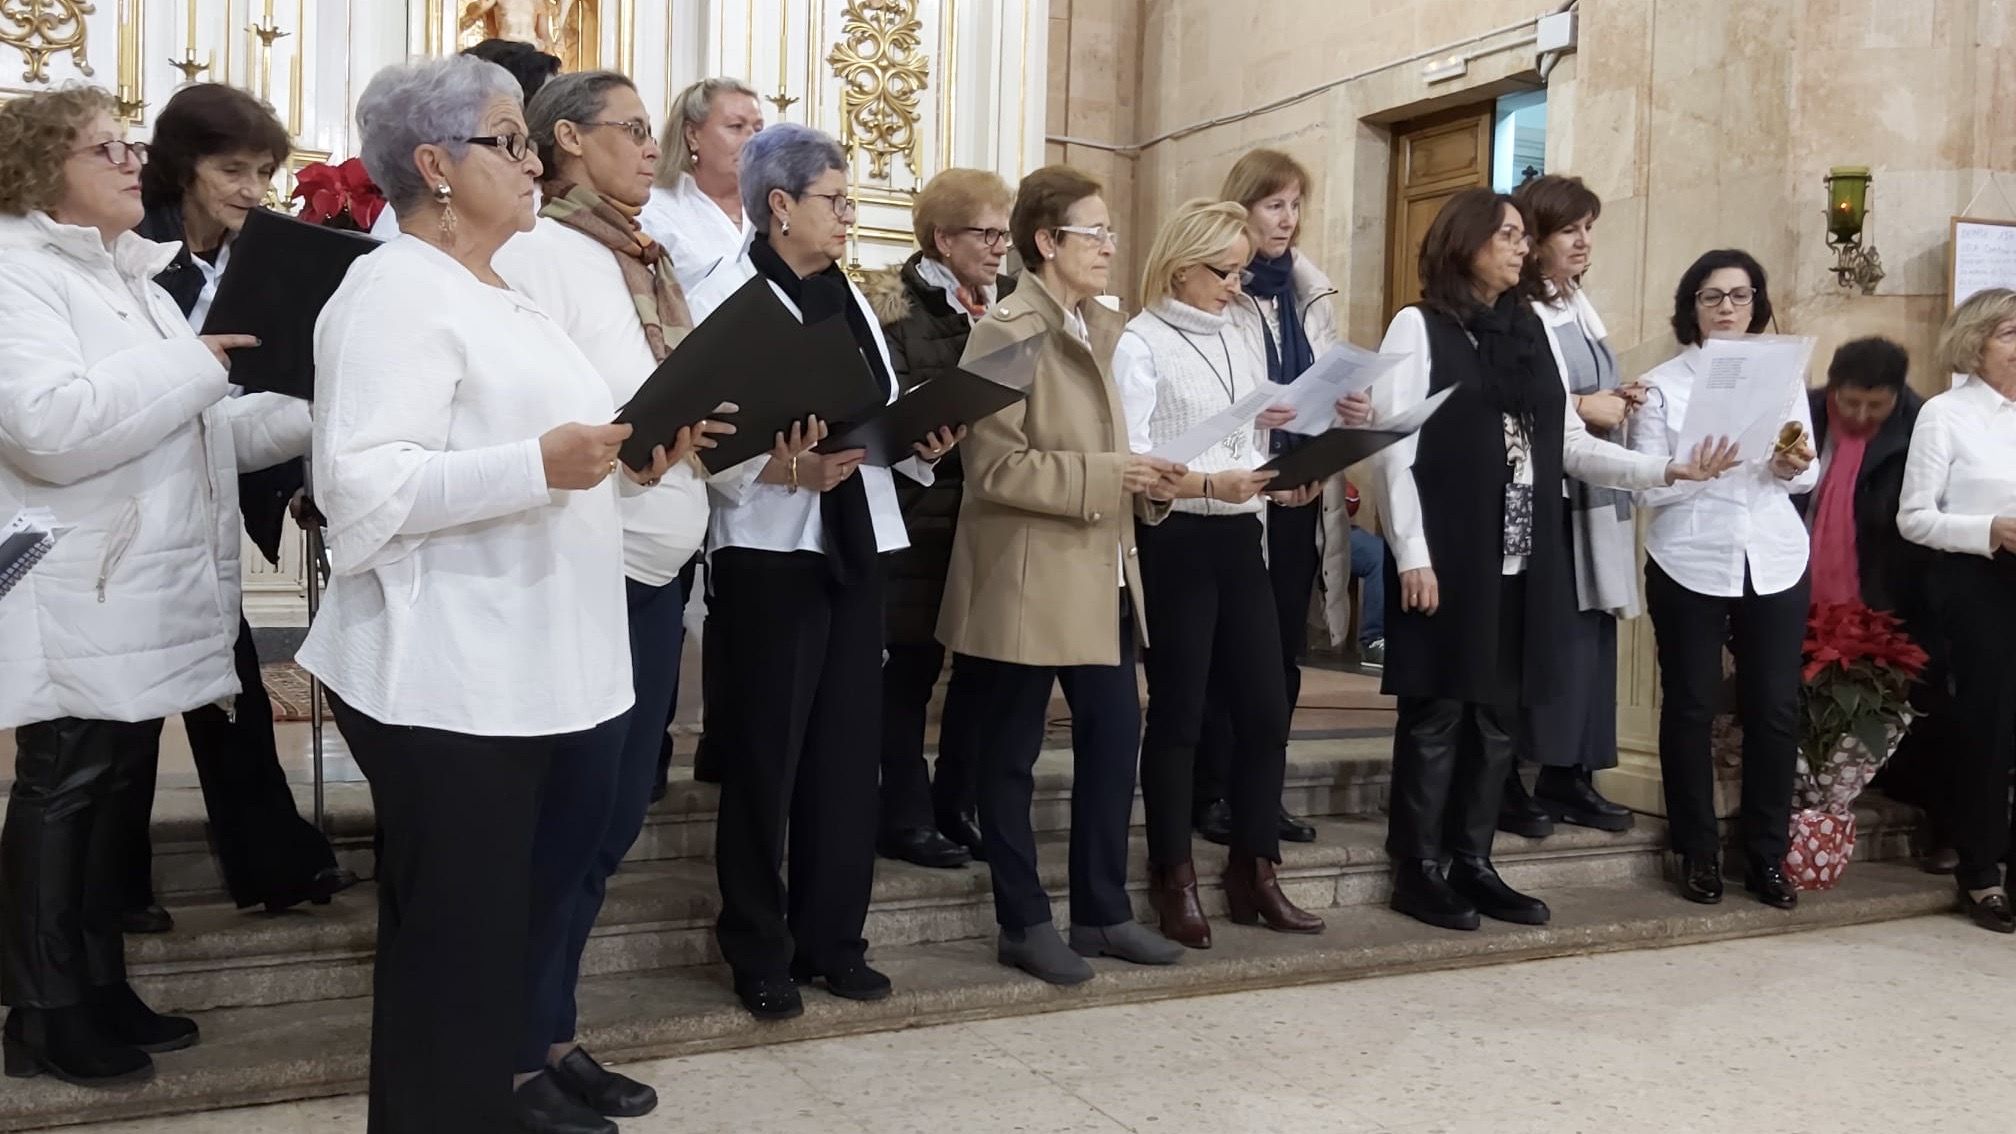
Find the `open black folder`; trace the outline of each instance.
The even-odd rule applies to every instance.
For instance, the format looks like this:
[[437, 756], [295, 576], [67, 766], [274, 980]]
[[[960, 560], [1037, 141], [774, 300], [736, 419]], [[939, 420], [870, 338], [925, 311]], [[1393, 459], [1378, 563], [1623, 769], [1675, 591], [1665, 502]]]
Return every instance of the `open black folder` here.
[[1437, 393], [1419, 405], [1389, 421], [1363, 427], [1336, 427], [1311, 437], [1306, 443], [1277, 457], [1261, 467], [1260, 471], [1273, 471], [1278, 475], [1265, 486], [1269, 492], [1289, 491], [1337, 474], [1417, 432], [1453, 391], [1453, 387]]
[[818, 451], [831, 452], [860, 448], [868, 451], [862, 463], [885, 468], [914, 455], [913, 446], [939, 429], [969, 426], [1026, 397], [1047, 332], [963, 363], [958, 369], [912, 388], [893, 403], [872, 409], [858, 420], [837, 425]]
[[270, 210], [254, 209], [231, 246], [231, 254], [203, 327], [203, 334], [250, 334], [262, 339], [261, 345], [232, 352], [230, 381], [248, 390], [273, 392], [312, 400], [314, 364], [313, 335], [317, 319], [355, 261], [382, 245], [367, 235], [309, 224]]
[[[704, 466], [716, 473], [771, 450], [776, 434], [814, 414], [827, 422], [856, 416], [882, 400], [882, 393], [843, 318], [835, 317], [802, 325], [760, 275], [747, 282], [680, 342], [615, 418], [634, 427], [620, 454], [630, 468], [648, 468], [653, 447], [672, 443], [678, 430], [706, 418], [735, 424], [737, 431], [700, 453]], [[736, 403], [736, 412], [724, 414], [714, 412], [723, 401]]]

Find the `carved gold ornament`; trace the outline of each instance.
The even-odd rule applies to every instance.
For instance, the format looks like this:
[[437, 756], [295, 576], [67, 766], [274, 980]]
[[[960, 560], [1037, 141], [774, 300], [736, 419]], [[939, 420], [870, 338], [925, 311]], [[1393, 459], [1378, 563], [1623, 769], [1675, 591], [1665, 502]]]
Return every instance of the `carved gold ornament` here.
[[20, 51], [28, 61], [23, 73], [23, 81], [48, 83], [47, 64], [51, 56], [69, 51], [79, 72], [88, 76], [94, 73], [87, 59], [87, 30], [84, 17], [94, 13], [94, 6], [86, 0], [0, 0], [0, 43]]
[[917, 0], [849, 0], [843, 12], [843, 39], [835, 45], [826, 60], [842, 83], [843, 140], [850, 150], [858, 145], [869, 153], [871, 177], [888, 178], [892, 155], [903, 154], [912, 171], [920, 174], [919, 97], [928, 85], [929, 59], [919, 54], [921, 26]]

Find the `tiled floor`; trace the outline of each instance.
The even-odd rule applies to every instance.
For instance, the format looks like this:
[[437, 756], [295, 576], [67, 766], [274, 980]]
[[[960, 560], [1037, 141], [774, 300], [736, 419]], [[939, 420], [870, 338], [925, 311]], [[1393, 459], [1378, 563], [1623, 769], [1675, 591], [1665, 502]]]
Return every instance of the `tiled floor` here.
[[[664, 1101], [657, 1116], [622, 1123], [628, 1134], [1011, 1134], [1315, 1134], [1578, 1134], [1937, 1131], [1941, 1134], [2006, 1133], [2016, 1094], [2007, 1070], [2016, 1063], [2016, 942], [1944, 917], [1808, 934], [1008, 1019], [662, 1061], [625, 1069], [657, 1085]], [[82, 1129], [85, 1134], [298, 1134], [363, 1131], [362, 1099], [350, 1099]]]

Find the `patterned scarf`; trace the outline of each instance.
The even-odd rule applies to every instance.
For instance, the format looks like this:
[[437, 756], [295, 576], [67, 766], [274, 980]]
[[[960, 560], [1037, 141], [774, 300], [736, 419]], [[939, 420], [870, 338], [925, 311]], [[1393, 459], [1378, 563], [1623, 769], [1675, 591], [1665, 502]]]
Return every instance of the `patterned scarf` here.
[[615, 253], [623, 278], [635, 304], [654, 362], [662, 362], [694, 323], [668, 254], [636, 224], [636, 211], [624, 208], [583, 185], [557, 181], [547, 183], [541, 214], [588, 236]]

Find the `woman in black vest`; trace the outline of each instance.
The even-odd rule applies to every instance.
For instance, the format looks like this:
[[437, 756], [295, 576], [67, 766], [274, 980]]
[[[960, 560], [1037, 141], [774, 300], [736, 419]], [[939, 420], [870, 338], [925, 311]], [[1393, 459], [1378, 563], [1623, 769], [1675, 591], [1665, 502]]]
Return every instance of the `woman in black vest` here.
[[1509, 197], [1479, 187], [1451, 197], [1427, 232], [1420, 259], [1423, 301], [1396, 314], [1380, 350], [1411, 357], [1373, 388], [1376, 415], [1386, 420], [1445, 390], [1450, 396], [1418, 434], [1375, 457], [1389, 544], [1386, 692], [1399, 698], [1387, 848], [1396, 866], [1392, 908], [1445, 929], [1476, 929], [1480, 914], [1523, 924], [1545, 924], [1547, 905], [1509, 887], [1489, 861], [1500, 796], [1514, 754], [1518, 712], [1555, 693], [1548, 630], [1570, 618], [1572, 577], [1559, 546], [1561, 496], [1556, 486], [1565, 472], [1595, 484], [1631, 489], [1711, 477], [1733, 463], [1727, 446], [1704, 446], [1690, 463], [1645, 457], [1591, 436], [1569, 408], [1542, 326], [1516, 289], [1529, 244], [1520, 213]]

